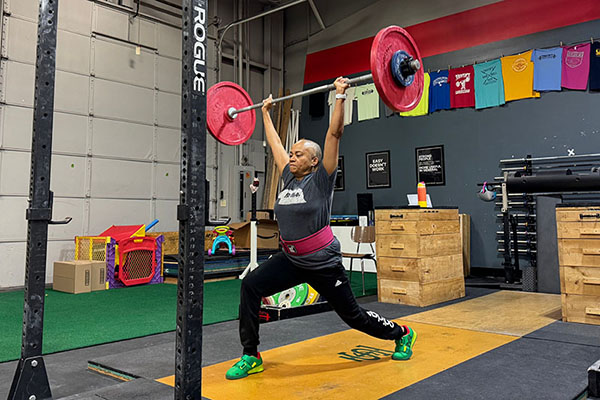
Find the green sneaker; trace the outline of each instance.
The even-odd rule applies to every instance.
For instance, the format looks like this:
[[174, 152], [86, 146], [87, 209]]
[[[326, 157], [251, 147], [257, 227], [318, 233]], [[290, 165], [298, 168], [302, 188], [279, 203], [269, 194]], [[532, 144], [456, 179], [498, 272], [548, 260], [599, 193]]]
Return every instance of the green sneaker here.
[[226, 374], [226, 379], [232, 380], [244, 378], [251, 374], [262, 372], [264, 370], [262, 358], [258, 352], [258, 358], [250, 355], [243, 355], [240, 360], [229, 369]]
[[399, 339], [396, 340], [396, 346], [395, 351], [392, 356], [392, 359], [397, 360], [406, 360], [410, 359], [413, 353], [412, 349], [417, 338], [417, 333], [412, 329], [406, 326], [405, 327], [408, 331], [408, 333]]

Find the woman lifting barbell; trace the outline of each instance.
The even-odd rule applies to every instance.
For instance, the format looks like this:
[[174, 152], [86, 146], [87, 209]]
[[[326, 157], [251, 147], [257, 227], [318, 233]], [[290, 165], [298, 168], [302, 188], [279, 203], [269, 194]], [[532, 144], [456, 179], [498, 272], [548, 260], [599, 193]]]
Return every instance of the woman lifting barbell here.
[[359, 306], [353, 294], [343, 265], [339, 241], [335, 238], [329, 225], [340, 142], [344, 128], [343, 119], [345, 91], [349, 85], [346, 78], [335, 79], [336, 100], [330, 124], [326, 134], [323, 153], [317, 143], [303, 138], [294, 144], [289, 154], [285, 150], [272, 122], [269, 112], [272, 106], [272, 96], [263, 101], [262, 112], [267, 141], [272, 151], [274, 160], [284, 182], [284, 187], [275, 204], [283, 251], [278, 252], [245, 277], [242, 282], [241, 291], [239, 332], [244, 356], [226, 372], [226, 379], [239, 379], [264, 370], [262, 357], [258, 351], [259, 339], [259, 314], [261, 299], [302, 283], [308, 283], [326, 298], [337, 314], [351, 327], [380, 339], [395, 340], [395, 350], [392, 356], [394, 360], [410, 360], [417, 333], [409, 327], [396, 324], [372, 311], [368, 311]]

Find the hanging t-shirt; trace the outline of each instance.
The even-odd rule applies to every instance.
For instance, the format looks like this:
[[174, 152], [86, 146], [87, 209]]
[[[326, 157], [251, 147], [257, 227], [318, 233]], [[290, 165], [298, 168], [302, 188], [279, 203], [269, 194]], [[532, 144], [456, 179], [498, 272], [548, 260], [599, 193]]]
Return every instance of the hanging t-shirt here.
[[[348, 125], [352, 123], [353, 109], [353, 102], [355, 98], [355, 87], [350, 87], [345, 90], [346, 98], [343, 104], [344, 104], [344, 125]], [[335, 95], [337, 91], [333, 90], [329, 92], [328, 100], [329, 110], [329, 123], [332, 117], [335, 103]]]
[[560, 91], [561, 89], [562, 54], [563, 50], [561, 46], [556, 48], [544, 49], [536, 49], [533, 51], [532, 60], [534, 63], [534, 81], [533, 88], [537, 91]]
[[429, 100], [429, 114], [437, 110], [443, 110], [450, 109], [450, 87], [448, 81], [448, 70], [447, 70], [430, 73]]
[[591, 45], [590, 56], [590, 63], [589, 80], [590, 90], [600, 90], [600, 42], [595, 42]]
[[474, 83], [474, 70], [472, 65], [459, 68], [449, 70], [450, 100], [451, 108], [474, 107], [475, 106]]
[[505, 103], [504, 96], [504, 87], [502, 75], [502, 66], [500, 60], [498, 59], [474, 65], [475, 83], [475, 107], [478, 109], [497, 106], [501, 105]]
[[534, 63], [531, 61], [532, 51], [530, 51], [515, 55], [501, 58], [504, 86], [505, 102], [526, 98], [540, 97], [540, 93], [533, 90]]
[[400, 112], [400, 116], [420, 116], [428, 114], [429, 106], [429, 95], [430, 77], [429, 73], [424, 73], [423, 93], [419, 102], [416, 107], [412, 110], [405, 112]]
[[590, 67], [590, 43], [564, 47], [563, 52], [562, 79], [562, 87], [577, 90], [586, 90]]
[[370, 119], [379, 118], [379, 97], [375, 85], [372, 83], [360, 86], [355, 88], [355, 95], [357, 100], [358, 112], [358, 121], [361, 121]]

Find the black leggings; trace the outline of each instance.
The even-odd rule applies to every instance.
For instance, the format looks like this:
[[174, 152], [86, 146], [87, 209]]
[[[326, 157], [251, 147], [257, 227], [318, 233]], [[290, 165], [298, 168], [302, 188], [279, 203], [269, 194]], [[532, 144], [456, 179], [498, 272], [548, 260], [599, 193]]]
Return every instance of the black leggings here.
[[341, 263], [335, 266], [316, 270], [298, 268], [281, 252], [274, 255], [245, 277], [242, 282], [241, 290], [239, 334], [245, 354], [256, 354], [259, 343], [259, 312], [262, 297], [267, 297], [302, 283], [308, 283], [320, 294], [324, 296], [335, 311], [350, 327], [368, 334], [377, 338], [391, 340], [398, 339], [405, 333], [403, 327], [359, 306], [353, 294], [344, 268]]

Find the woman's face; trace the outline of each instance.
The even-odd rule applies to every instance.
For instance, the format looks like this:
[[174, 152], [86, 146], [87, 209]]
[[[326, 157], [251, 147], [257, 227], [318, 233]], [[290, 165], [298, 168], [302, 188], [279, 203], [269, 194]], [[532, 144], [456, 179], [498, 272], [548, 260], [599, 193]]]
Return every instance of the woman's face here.
[[310, 147], [306, 146], [306, 142], [300, 141], [293, 145], [289, 155], [290, 161], [290, 171], [296, 178], [302, 177], [310, 173], [318, 163], [318, 159], [313, 155]]

